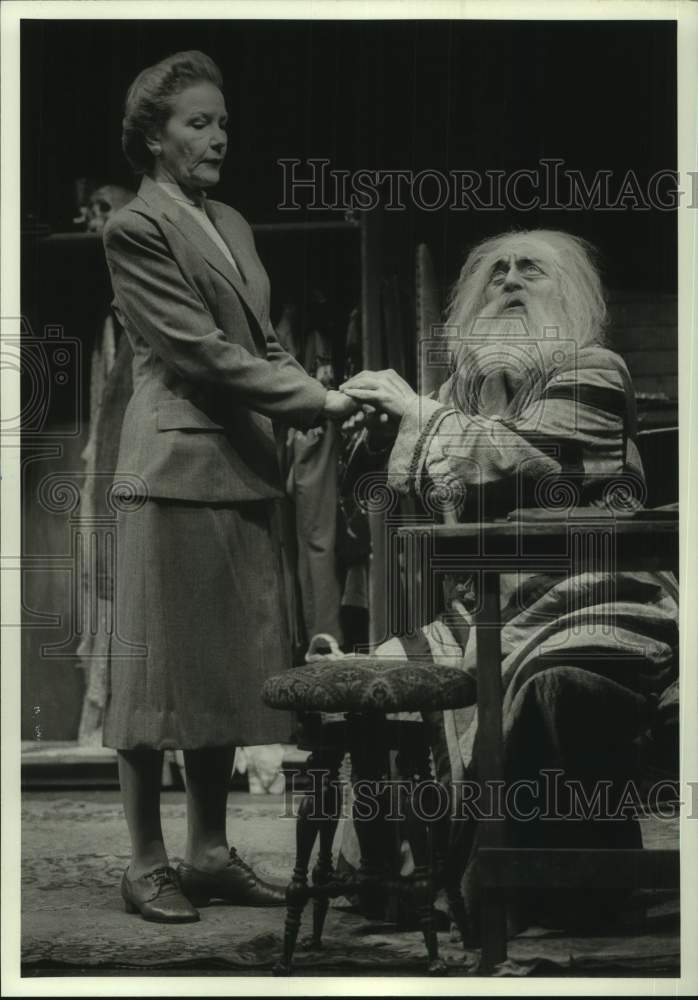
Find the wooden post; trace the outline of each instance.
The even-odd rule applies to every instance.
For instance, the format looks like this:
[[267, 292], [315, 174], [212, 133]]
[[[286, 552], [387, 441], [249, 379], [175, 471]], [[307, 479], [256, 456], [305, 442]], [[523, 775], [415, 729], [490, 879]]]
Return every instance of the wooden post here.
[[[381, 273], [381, 222], [377, 211], [363, 213], [361, 217], [361, 273], [362, 295], [362, 352], [364, 369], [378, 370], [384, 367], [383, 360], [380, 289]], [[369, 642], [372, 648], [388, 637], [388, 567], [389, 549], [384, 513], [372, 512], [368, 515], [372, 552], [369, 568]]]
[[[500, 615], [499, 572], [480, 571], [478, 608], [474, 616], [476, 632], [478, 727], [478, 777], [482, 791], [482, 809], [491, 818], [480, 821], [479, 844], [482, 848], [502, 847], [505, 843], [505, 820], [498, 817], [499, 811], [497, 788], [503, 788], [504, 770], [502, 732], [501, 628]], [[500, 892], [482, 889], [482, 971], [486, 974], [491, 973], [496, 965], [507, 958], [506, 911]]]

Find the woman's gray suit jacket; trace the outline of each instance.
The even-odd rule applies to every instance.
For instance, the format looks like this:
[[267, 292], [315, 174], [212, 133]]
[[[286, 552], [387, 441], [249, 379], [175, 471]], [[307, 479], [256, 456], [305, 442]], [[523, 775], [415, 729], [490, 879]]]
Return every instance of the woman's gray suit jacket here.
[[114, 292], [114, 307], [134, 349], [134, 391], [123, 422], [116, 480], [135, 476], [135, 490], [153, 497], [212, 503], [236, 502], [282, 496], [273, 420], [303, 428], [312, 425], [322, 410], [327, 391], [301, 368], [276, 340], [269, 318], [269, 280], [255, 250], [251, 228], [237, 211], [219, 202], [206, 200], [206, 210], [240, 268], [240, 275], [190, 214], [147, 176], [142, 182], [137, 197], [110, 220], [104, 230], [104, 244]]

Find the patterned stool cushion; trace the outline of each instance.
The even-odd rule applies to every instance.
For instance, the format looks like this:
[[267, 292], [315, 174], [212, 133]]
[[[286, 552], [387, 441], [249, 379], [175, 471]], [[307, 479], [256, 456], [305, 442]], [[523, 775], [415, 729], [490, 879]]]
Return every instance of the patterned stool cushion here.
[[289, 710], [337, 712], [395, 711], [430, 711], [460, 707], [473, 701], [472, 679], [459, 668], [438, 666], [431, 662], [366, 656], [349, 656], [336, 659], [329, 659], [287, 671], [268, 679], [262, 689], [262, 700], [271, 707]]

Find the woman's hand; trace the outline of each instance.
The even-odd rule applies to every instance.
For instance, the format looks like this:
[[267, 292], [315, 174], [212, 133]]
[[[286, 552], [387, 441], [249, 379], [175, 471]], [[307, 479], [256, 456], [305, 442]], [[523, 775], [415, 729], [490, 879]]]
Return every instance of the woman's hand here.
[[398, 420], [402, 418], [408, 405], [418, 396], [409, 384], [393, 370], [389, 369], [377, 372], [364, 371], [352, 377], [340, 387], [341, 392], [362, 403], [367, 403]]
[[359, 403], [348, 395], [336, 390], [328, 389], [323, 410], [323, 415], [333, 420], [344, 421], [357, 412], [360, 408]]

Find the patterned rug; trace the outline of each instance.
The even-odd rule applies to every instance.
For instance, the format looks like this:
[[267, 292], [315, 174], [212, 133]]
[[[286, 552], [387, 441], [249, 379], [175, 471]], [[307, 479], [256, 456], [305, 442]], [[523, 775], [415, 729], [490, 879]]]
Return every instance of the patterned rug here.
[[[150, 923], [123, 913], [118, 884], [128, 860], [128, 841], [118, 796], [114, 793], [81, 793], [78, 799], [57, 792], [26, 795], [23, 810], [22, 911], [22, 958], [24, 975], [73, 974], [193, 974], [269, 975], [281, 951], [285, 910], [214, 905], [202, 909], [199, 923], [177, 926]], [[533, 928], [509, 942], [509, 962], [498, 971], [502, 975], [605, 975], [644, 976], [679, 975], [678, 899], [667, 893], [644, 894], [624, 924], [607, 934], [577, 938]], [[310, 951], [303, 940], [310, 930], [311, 906], [305, 910], [294, 966], [298, 975], [424, 975], [425, 950], [420, 931], [397, 931], [393, 924], [370, 922], [351, 910], [346, 900], [336, 900], [327, 915], [322, 951]], [[293, 866], [295, 822], [285, 814], [282, 797], [232, 793], [229, 808], [229, 832], [241, 853], [263, 876], [284, 884]], [[174, 860], [182, 857], [185, 833], [184, 795], [170, 792], [163, 797], [163, 824]], [[479, 957], [477, 951], [465, 951], [445, 928], [439, 935], [440, 950], [452, 976], [474, 975]], [[660, 841], [651, 846], [667, 846], [669, 831], [665, 822]]]

